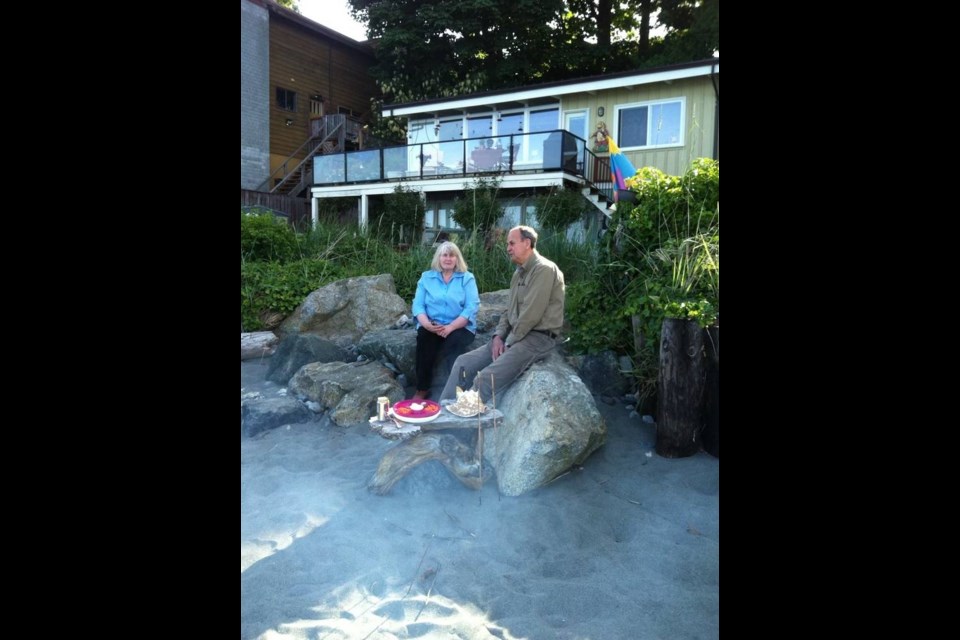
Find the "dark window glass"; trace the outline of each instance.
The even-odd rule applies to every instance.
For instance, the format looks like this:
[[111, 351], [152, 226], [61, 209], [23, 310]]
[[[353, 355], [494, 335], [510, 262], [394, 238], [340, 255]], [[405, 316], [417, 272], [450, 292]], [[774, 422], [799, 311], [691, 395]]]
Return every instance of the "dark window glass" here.
[[296, 112], [296, 102], [297, 94], [293, 91], [279, 87], [276, 87], [276, 98], [278, 107], [285, 110]]

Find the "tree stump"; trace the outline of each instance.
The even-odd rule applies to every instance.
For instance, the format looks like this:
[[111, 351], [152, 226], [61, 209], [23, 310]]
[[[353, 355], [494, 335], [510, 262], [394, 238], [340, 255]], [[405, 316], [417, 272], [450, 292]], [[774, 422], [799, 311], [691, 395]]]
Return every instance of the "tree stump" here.
[[711, 326], [706, 331], [705, 349], [706, 355], [706, 381], [705, 424], [702, 440], [704, 450], [719, 459], [719, 326]]
[[705, 395], [705, 375], [704, 332], [694, 320], [667, 318], [663, 320], [659, 361], [657, 429], [656, 450], [659, 455], [669, 458], [685, 457], [697, 453], [701, 447], [700, 438], [702, 433]]
[[375, 494], [384, 495], [413, 468], [429, 460], [439, 460], [460, 482], [473, 489], [480, 489], [485, 478], [481, 476], [480, 461], [473, 450], [468, 447], [451, 434], [432, 432], [402, 442], [384, 455], [374, 476], [368, 484], [368, 489]]
[[[485, 472], [482, 464], [483, 452], [483, 441], [482, 430], [495, 424], [504, 417], [500, 410], [488, 409], [478, 416], [462, 417], [450, 412], [446, 407], [455, 401], [446, 398], [440, 402], [445, 410], [433, 421], [416, 424], [411, 424], [396, 420], [377, 421], [375, 416], [369, 419], [371, 429], [385, 438], [402, 441], [384, 454], [373, 477], [368, 484], [368, 489], [374, 493], [381, 495], [386, 493], [413, 468], [430, 460], [438, 460], [461, 482], [470, 488], [479, 490], [491, 471]], [[438, 433], [446, 430], [462, 433], [466, 430], [475, 433], [475, 445], [473, 450], [450, 433]]]

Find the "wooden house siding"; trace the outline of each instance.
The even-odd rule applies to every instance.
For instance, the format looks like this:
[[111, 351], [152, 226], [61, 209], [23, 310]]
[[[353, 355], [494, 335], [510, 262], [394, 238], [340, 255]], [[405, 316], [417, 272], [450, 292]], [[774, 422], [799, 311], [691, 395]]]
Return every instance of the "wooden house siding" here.
[[[303, 26], [284, 19], [277, 14], [272, 14], [270, 24], [270, 105], [271, 171], [275, 169], [310, 137], [310, 96], [320, 94], [324, 100], [325, 114], [336, 114], [339, 107], [350, 108], [356, 115], [367, 116], [370, 108], [370, 98], [379, 95], [379, 91], [368, 70], [374, 63], [373, 53], [365, 50], [367, 45], [352, 46], [324, 36]], [[276, 93], [277, 86], [296, 92], [296, 112], [283, 109], [277, 104]], [[290, 126], [285, 125], [288, 118], [294, 120]]]
[[[616, 106], [659, 100], [685, 98], [685, 117], [684, 146], [674, 148], [661, 148], [644, 151], [625, 151], [624, 153], [635, 167], [654, 166], [669, 174], [682, 175], [689, 167], [691, 160], [700, 157], [714, 157], [715, 106], [717, 99], [709, 76], [677, 80], [669, 84], [661, 82], [633, 87], [627, 87], [590, 94], [586, 93], [564, 97], [561, 108], [564, 112], [586, 109], [588, 114], [588, 143], [592, 149], [592, 136], [599, 122], [604, 122], [614, 140], [618, 139]], [[598, 115], [598, 109], [601, 105], [605, 111], [603, 116]]]

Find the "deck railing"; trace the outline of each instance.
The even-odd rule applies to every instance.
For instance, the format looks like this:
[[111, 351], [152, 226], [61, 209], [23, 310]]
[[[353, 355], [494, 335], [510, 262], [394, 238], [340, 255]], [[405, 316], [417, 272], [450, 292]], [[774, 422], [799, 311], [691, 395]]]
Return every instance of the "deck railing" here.
[[407, 145], [319, 155], [314, 158], [313, 184], [321, 186], [479, 175], [530, 172], [563, 171], [572, 175], [581, 176], [598, 186], [610, 179], [609, 160], [595, 156], [588, 148], [584, 140], [566, 131], [554, 130], [545, 132], [523, 133], [445, 141], [436, 141]]

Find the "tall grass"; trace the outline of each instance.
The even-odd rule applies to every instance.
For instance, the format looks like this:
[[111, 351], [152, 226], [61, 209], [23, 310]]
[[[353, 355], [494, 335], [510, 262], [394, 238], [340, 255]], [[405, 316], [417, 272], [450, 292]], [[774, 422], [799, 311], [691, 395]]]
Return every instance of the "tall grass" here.
[[[436, 246], [416, 244], [399, 250], [395, 245], [380, 239], [379, 235], [354, 225], [346, 226], [334, 223], [320, 223], [315, 230], [296, 234], [297, 256], [300, 260], [322, 260], [337, 265], [347, 277], [365, 276], [389, 273], [393, 275], [398, 295], [412, 302], [420, 274], [429, 268]], [[458, 244], [471, 271], [475, 276], [481, 293], [500, 290], [508, 288], [515, 266], [506, 254], [505, 233], [496, 242], [489, 242], [481, 232], [454, 236], [453, 240]], [[564, 273], [567, 284], [591, 277], [597, 261], [597, 245], [569, 240], [563, 233], [544, 231], [540, 236], [537, 247], [540, 253], [556, 263]], [[317, 288], [330, 283], [317, 283]]]

